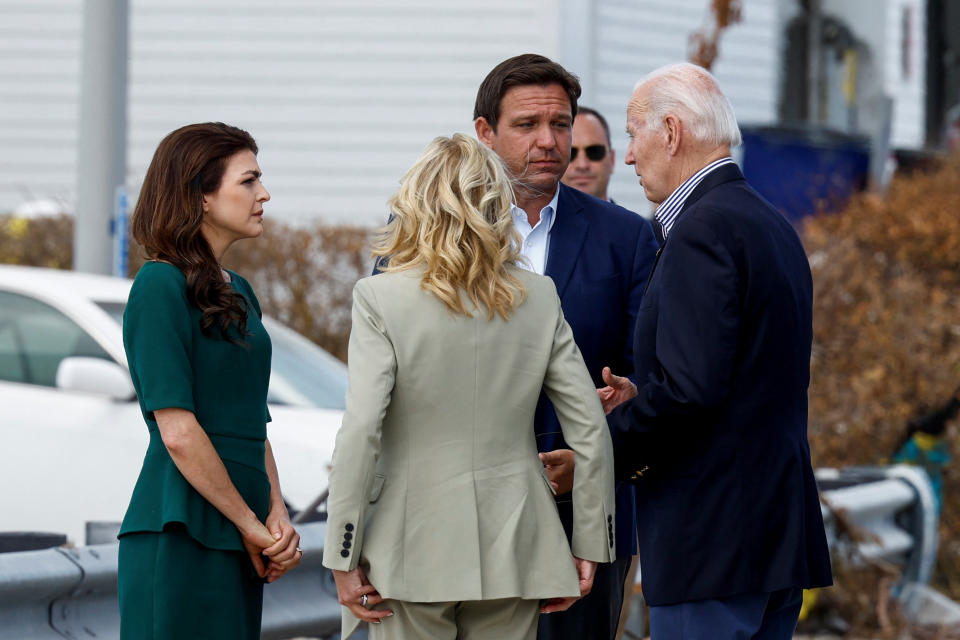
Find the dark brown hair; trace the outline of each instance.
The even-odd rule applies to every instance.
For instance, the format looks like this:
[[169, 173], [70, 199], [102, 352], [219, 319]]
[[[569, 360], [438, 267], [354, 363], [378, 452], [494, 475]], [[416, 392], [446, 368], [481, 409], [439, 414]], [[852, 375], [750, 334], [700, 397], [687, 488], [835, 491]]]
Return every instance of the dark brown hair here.
[[148, 258], [168, 262], [180, 269], [186, 277], [188, 301], [201, 309], [201, 330], [208, 336], [215, 325], [224, 339], [236, 342], [227, 330], [235, 323], [240, 337], [244, 336], [246, 329], [246, 302], [223, 278], [220, 266], [201, 230], [203, 218], [202, 197], [218, 190], [229, 158], [239, 152], [247, 150], [257, 153], [258, 149], [254, 139], [244, 130], [221, 123], [203, 123], [184, 126], [168, 134], [160, 143], [147, 170], [131, 222], [133, 238], [144, 247]]
[[609, 125], [603, 115], [594, 109], [584, 106], [580, 106], [578, 109], [578, 114], [583, 115], [589, 115], [595, 117], [600, 123], [605, 132], [608, 144], [608, 147], [612, 148], [612, 143]]
[[501, 103], [503, 97], [509, 89], [519, 86], [537, 85], [542, 86], [556, 84], [561, 86], [569, 98], [571, 109], [571, 118], [577, 114], [577, 101], [581, 94], [581, 88], [577, 77], [570, 73], [560, 65], [543, 56], [535, 54], [523, 54], [508, 59], [497, 65], [487, 76], [478, 89], [473, 118], [484, 117], [495, 133], [501, 112]]

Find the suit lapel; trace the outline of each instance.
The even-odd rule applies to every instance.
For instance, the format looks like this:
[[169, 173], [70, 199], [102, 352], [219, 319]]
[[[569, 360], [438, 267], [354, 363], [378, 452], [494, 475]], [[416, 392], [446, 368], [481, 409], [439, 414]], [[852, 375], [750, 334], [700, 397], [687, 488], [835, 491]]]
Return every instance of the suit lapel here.
[[[706, 193], [718, 185], [735, 180], [743, 180], [744, 176], [736, 164], [726, 164], [709, 173], [690, 194], [685, 201], [680, 213], [673, 225], [679, 221], [682, 215]], [[645, 289], [648, 288], [658, 264], [662, 253], [669, 239], [669, 234], [665, 240], [660, 231], [657, 235], [662, 244], [657, 252]], [[654, 219], [653, 223], [656, 232], [659, 223]]]
[[553, 279], [559, 295], [562, 298], [583, 245], [589, 225], [580, 212], [583, 207], [582, 202], [571, 193], [572, 189], [561, 184], [554, 224], [550, 232], [547, 262], [544, 274]]

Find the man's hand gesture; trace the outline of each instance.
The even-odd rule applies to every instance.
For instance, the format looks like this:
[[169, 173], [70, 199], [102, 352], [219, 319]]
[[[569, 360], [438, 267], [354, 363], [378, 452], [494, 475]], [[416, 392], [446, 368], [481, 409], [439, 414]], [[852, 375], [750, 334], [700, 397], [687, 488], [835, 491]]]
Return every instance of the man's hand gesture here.
[[637, 388], [628, 378], [614, 375], [609, 367], [605, 367], [602, 371], [602, 377], [608, 386], [597, 390], [605, 413], [608, 414], [618, 405], [637, 396], [638, 392]]

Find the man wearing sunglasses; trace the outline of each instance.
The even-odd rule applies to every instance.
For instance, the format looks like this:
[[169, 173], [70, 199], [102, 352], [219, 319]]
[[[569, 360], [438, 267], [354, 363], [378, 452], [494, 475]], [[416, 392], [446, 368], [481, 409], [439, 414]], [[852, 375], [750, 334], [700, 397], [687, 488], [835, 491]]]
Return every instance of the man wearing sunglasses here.
[[614, 168], [615, 153], [612, 147], [608, 124], [600, 113], [588, 107], [578, 106], [577, 114], [574, 120], [570, 163], [562, 178], [562, 183], [604, 200], [610, 200], [607, 193], [608, 185]]

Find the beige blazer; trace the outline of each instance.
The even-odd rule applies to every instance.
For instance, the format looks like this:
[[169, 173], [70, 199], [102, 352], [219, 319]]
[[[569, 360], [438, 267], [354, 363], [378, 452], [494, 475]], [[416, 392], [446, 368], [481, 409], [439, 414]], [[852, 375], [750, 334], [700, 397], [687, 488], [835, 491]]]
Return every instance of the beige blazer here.
[[579, 595], [578, 578], [552, 494], [536, 452], [533, 420], [540, 390], [544, 388], [556, 408], [565, 440], [575, 452], [573, 555], [602, 563], [614, 560], [613, 452], [605, 416], [550, 279], [516, 268], [516, 273], [527, 289], [527, 298], [505, 322], [498, 315], [491, 321], [484, 310], [469, 317], [451, 314], [443, 303], [420, 287], [421, 270], [381, 274], [360, 280], [355, 287], [349, 350], [349, 385], [345, 414], [336, 441], [331, 475], [324, 566], [348, 571], [360, 564], [383, 598], [420, 602], [459, 601], [517, 597], [533, 599]]

